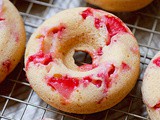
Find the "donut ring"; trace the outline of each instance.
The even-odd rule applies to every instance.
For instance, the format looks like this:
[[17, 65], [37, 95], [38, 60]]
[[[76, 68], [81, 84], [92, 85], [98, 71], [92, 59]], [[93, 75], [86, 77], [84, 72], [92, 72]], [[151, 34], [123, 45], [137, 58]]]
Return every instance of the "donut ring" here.
[[1, 40], [0, 41], [0, 78], [0, 82], [2, 82], [9, 73], [13, 70], [20, 60], [24, 52], [25, 42], [26, 38], [24, 26], [22, 19], [17, 10], [9, 0], [0, 0], [0, 30], [1, 28], [0, 36]]
[[[25, 68], [27, 77], [32, 87], [43, 100], [54, 107], [64, 111], [72, 113], [85, 114], [97, 112], [104, 110], [113, 106], [119, 102], [128, 94], [135, 84], [136, 81], [139, 74], [139, 67], [140, 61], [139, 48], [136, 40], [131, 32], [121, 20], [112, 14], [99, 10], [83, 7], [85, 8], [76, 8], [63, 11], [50, 18], [41, 25], [31, 37], [28, 43], [25, 55]], [[74, 62], [73, 55], [76, 50], [86, 51], [92, 56], [92, 64], [86, 64], [79, 67]]]
[[144, 1], [136, 0], [86, 0], [88, 3], [98, 6], [106, 10], [117, 12], [123, 12], [134, 11], [142, 8], [146, 6], [152, 2], [154, 0], [142, 0]]
[[148, 112], [151, 119], [152, 120], [159, 120], [160, 118], [160, 94], [159, 96], [160, 90], [160, 75], [159, 77], [160, 71], [160, 52], [158, 53], [157, 54], [153, 59], [152, 59], [145, 72], [142, 85], [142, 90], [143, 100], [146, 105], [147, 109]]

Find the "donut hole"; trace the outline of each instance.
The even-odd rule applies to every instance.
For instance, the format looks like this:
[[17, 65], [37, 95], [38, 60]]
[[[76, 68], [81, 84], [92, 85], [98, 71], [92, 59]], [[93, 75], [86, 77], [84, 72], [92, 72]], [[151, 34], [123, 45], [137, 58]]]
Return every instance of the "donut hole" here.
[[77, 66], [81, 66], [85, 64], [92, 64], [92, 58], [88, 52], [84, 51], [76, 50], [73, 56], [74, 62]]
[[[62, 43], [61, 42], [57, 51], [60, 53], [60, 58], [61, 59], [63, 63], [61, 63], [67, 67], [67, 68], [72, 70], [74, 71], [78, 71], [82, 72], [92, 70], [90, 69], [86, 69], [92, 67], [92, 62], [94, 62], [93, 57], [94, 55], [91, 54], [93, 54], [93, 50], [95, 50], [99, 48], [101, 44], [98, 44], [95, 38], [82, 34], [84, 35], [74, 37], [74, 38], [69, 39]], [[90, 57], [92, 56], [92, 58]]]

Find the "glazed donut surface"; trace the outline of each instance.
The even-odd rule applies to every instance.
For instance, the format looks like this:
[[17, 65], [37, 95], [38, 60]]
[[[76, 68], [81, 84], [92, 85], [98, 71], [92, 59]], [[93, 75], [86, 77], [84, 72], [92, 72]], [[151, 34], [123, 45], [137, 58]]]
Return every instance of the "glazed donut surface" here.
[[[110, 108], [119, 102], [128, 94], [135, 84], [136, 81], [139, 74], [139, 67], [140, 61], [139, 48], [136, 40], [131, 32], [121, 20], [112, 14], [99, 10], [83, 7], [85, 8], [77, 8], [65, 10], [55, 15], [43, 23], [35, 32], [31, 37], [28, 43], [25, 55], [25, 68], [28, 80], [33, 88], [40, 97], [49, 104], [58, 109], [72, 113], [85, 114], [97, 112]], [[90, 54], [92, 58], [92, 64], [85, 64], [81, 66], [77, 66], [73, 58], [75, 51], [84, 51]]]
[[13, 70], [20, 60], [24, 52], [25, 42], [26, 39], [24, 25], [20, 16], [17, 10], [9, 0], [0, 0], [0, 30], [1, 28], [0, 36], [1, 40], [0, 41], [0, 78], [0, 82], [2, 82], [9, 73]]

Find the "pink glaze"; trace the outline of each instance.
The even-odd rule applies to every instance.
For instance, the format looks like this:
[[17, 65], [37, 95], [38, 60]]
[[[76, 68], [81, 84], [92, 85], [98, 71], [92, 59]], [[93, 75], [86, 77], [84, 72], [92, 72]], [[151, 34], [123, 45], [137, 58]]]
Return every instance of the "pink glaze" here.
[[152, 108], [156, 109], [160, 109], [160, 103], [158, 103]]
[[92, 80], [92, 84], [94, 84], [97, 88], [101, 87], [102, 83], [102, 81], [100, 80]]
[[84, 87], [86, 87], [92, 82], [92, 78], [89, 76], [85, 77], [84, 77], [82, 82]]
[[51, 86], [52, 88], [62, 95], [65, 99], [69, 99], [71, 94], [72, 94], [72, 93], [78, 86], [82, 84], [84, 88], [85, 86], [86, 88], [89, 84], [93, 84], [94, 85], [98, 88], [100, 88], [104, 83], [104, 93], [106, 93], [107, 92], [109, 87], [111, 87], [111, 75], [114, 74], [115, 68], [114, 64], [109, 66], [105, 66], [103, 67], [108, 67], [108, 68], [100, 73], [97, 74], [97, 77], [99, 77], [99, 79], [93, 79], [93, 78], [92, 74], [91, 76], [87, 76], [83, 78], [77, 78], [66, 76], [68, 75], [63, 76], [59, 74], [56, 74], [52, 77], [46, 77], [47, 85]]
[[4, 18], [0, 18], [0, 21], [4, 21], [6, 19]]
[[58, 91], [63, 97], [67, 99], [69, 98], [71, 94], [74, 90], [75, 89], [79, 86], [79, 80], [75, 78], [71, 78], [67, 76], [62, 77], [64, 76], [60, 77], [62, 78], [57, 78], [53, 77], [48, 79], [47, 82], [47, 84], [53, 88], [54, 89]]
[[156, 66], [160, 67], [160, 57], [159, 57], [155, 59], [154, 58], [153, 62]]
[[81, 15], [83, 19], [85, 19], [89, 16], [93, 16], [93, 13], [91, 8], [88, 8], [82, 12]]
[[106, 42], [107, 47], [109, 44], [110, 46], [111, 41], [110, 36], [109, 38]]
[[121, 66], [123, 70], [130, 70], [131, 69], [129, 65], [124, 62], [122, 62]]
[[112, 64], [108, 72], [108, 76], [105, 76], [105, 81], [106, 87], [104, 91], [105, 92], [109, 91], [108, 90], [108, 88], [110, 88], [112, 83], [111, 82], [111, 77], [110, 79], [111, 75], [115, 72], [115, 66]]
[[97, 88], [101, 87], [102, 83], [102, 81], [100, 80], [95, 80], [91, 78], [93, 77], [87, 76], [83, 78], [82, 83], [83, 81], [83, 86], [86, 87], [91, 83], [95, 85]]
[[111, 81], [111, 75], [113, 75], [116, 69], [114, 65], [112, 63], [111, 65], [107, 66], [109, 65], [103, 67], [108, 68], [104, 70], [99, 72], [97, 75], [97, 77], [99, 77], [103, 79], [104, 81], [105, 86], [104, 91], [105, 94], [111, 86], [112, 82]]
[[99, 56], [103, 55], [102, 47], [99, 47], [97, 51], [97, 55]]
[[59, 26], [51, 28], [51, 29], [47, 31], [47, 36], [52, 36], [56, 34], [57, 34], [58, 39], [62, 34], [62, 33], [66, 28], [64, 25], [60, 24]]
[[57, 76], [57, 75], [48, 79], [47, 77], [47, 84], [53, 88], [54, 89], [58, 91], [64, 98], [69, 99], [70, 96], [73, 91], [81, 84], [83, 84], [84, 87], [86, 87], [91, 83], [95, 85], [95, 86], [99, 88], [100, 86], [101, 88], [102, 82], [101, 80], [93, 80], [92, 77], [88, 76], [81, 79], [70, 77], [66, 76], [68, 75], [64, 76], [59, 76], [61, 75]]
[[99, 29], [101, 26], [102, 21], [98, 18], [95, 18], [94, 24], [97, 29]]
[[110, 70], [108, 71], [108, 75], [109, 77], [113, 74], [115, 70], [115, 66], [112, 64]]
[[88, 71], [94, 69], [96, 67], [92, 64], [85, 64], [81, 66], [79, 66], [79, 69], [82, 71]]
[[58, 26], [60, 27], [56, 27], [52, 29], [52, 33], [55, 34], [59, 32], [61, 32], [66, 28], [63, 26]]
[[2, 64], [4, 68], [5, 66], [5, 70], [6, 68], [8, 73], [10, 70], [11, 65], [11, 61], [9, 60], [4, 61]]
[[27, 70], [30, 62], [33, 62], [35, 64], [39, 63], [44, 65], [48, 65], [49, 63], [53, 61], [51, 53], [45, 54], [41, 51], [40, 52], [33, 55], [29, 57], [26, 65], [26, 70]]
[[109, 33], [110, 37], [112, 37], [118, 33], [121, 32], [127, 32], [127, 30], [124, 26], [121, 20], [115, 17], [111, 16], [105, 16], [106, 23], [107, 29]]

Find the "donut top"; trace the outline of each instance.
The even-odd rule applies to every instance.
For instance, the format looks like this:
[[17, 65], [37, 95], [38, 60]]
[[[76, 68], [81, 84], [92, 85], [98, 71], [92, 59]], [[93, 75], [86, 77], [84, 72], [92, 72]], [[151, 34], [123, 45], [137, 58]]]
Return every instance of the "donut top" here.
[[[17, 10], [12, 3], [11, 4], [9, 0], [0, 0], [0, 37], [1, 37], [0, 44], [0, 56], [1, 54], [0, 61], [0, 82], [4, 79], [6, 75], [10, 73], [19, 61], [24, 51], [25, 39], [25, 32], [23, 23], [18, 11]], [[15, 57], [15, 54], [14, 53], [18, 53]], [[13, 14], [14, 12], [14, 16]]]
[[160, 53], [158, 53], [153, 59], [150, 63], [146, 70], [145, 75], [144, 73], [143, 87], [142, 85], [143, 99], [145, 103], [146, 103], [148, 107], [156, 110], [160, 110], [160, 97], [159, 93], [160, 91], [159, 86], [160, 88], [159, 83], [160, 85], [159, 81], [160, 79], [159, 75], [160, 71]]
[[[120, 19], [113, 16], [104, 15], [103, 17], [99, 17], [98, 15], [98, 17], [94, 16], [93, 12], [96, 11], [90, 8], [89, 8], [85, 10], [81, 13], [82, 18], [85, 19], [89, 16], [93, 16], [94, 18], [94, 24], [97, 29], [99, 29], [104, 24], [106, 25], [108, 33], [109, 33], [109, 36], [110, 38], [117, 34], [117, 33], [122, 32], [127, 32], [128, 30], [122, 23], [122, 21]], [[108, 45], [110, 42], [110, 40], [107, 41], [109, 42], [105, 43]], [[97, 10], [98, 11], [102, 12], [103, 11]]]
[[[160, 67], [160, 57], [157, 58], [153, 60], [153, 64], [154, 64], [158, 67]], [[159, 103], [155, 103], [157, 104], [152, 107], [152, 108], [156, 109], [160, 109], [160, 101], [157, 102]]]
[[[46, 75], [45, 75], [44, 79], [47, 85], [51, 87], [53, 91], [56, 91], [62, 95], [66, 99], [70, 99], [71, 94], [75, 91], [78, 91], [78, 88], [86, 88], [90, 86], [95, 87], [101, 89], [102, 94], [106, 95], [109, 89], [114, 81], [114, 79], [118, 77], [118, 71], [124, 72], [129, 71], [133, 68], [125, 60], [124, 62], [122, 56], [127, 57], [127, 56], [123, 55], [123, 52], [130, 51], [134, 54], [138, 54], [138, 45], [133, 46], [129, 43], [135, 42], [136, 41], [124, 42], [124, 38], [127, 39], [127, 37], [134, 39], [132, 34], [130, 31], [119, 18], [116, 17], [111, 14], [99, 10], [88, 8], [78, 13], [75, 12], [72, 19], [76, 21], [75, 25], [71, 25], [69, 18], [66, 18], [67, 24], [63, 18], [57, 18], [54, 27], [52, 27], [46, 23], [43, 24], [43, 27], [39, 27], [38, 32], [31, 38], [35, 38], [36, 43], [34, 48], [32, 52], [31, 51], [26, 53], [27, 58], [25, 62], [27, 72], [32, 66], [36, 66], [41, 68], [45, 66]], [[73, 48], [75, 52], [75, 50], [81, 50], [87, 52], [91, 55], [92, 59], [92, 64], [87, 64], [80, 66], [76, 66], [74, 63], [73, 57], [73, 53], [69, 50]], [[116, 53], [112, 55], [107, 52], [113, 48], [122, 51], [121, 57]], [[116, 56], [118, 56], [118, 59], [121, 59], [119, 65], [114, 64]], [[124, 45], [125, 43], [129, 44], [129, 51]], [[105, 60], [110, 56], [111, 60]], [[125, 49], [120, 48], [121, 44]], [[96, 41], [91, 41], [93, 37]], [[96, 31], [99, 34], [95, 34]], [[77, 30], [79, 32], [74, 32]], [[86, 26], [91, 26], [91, 28], [89, 27]], [[115, 45], [117, 42], [117, 46]], [[129, 59], [129, 53], [128, 57]]]

